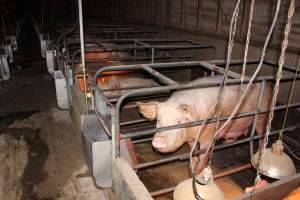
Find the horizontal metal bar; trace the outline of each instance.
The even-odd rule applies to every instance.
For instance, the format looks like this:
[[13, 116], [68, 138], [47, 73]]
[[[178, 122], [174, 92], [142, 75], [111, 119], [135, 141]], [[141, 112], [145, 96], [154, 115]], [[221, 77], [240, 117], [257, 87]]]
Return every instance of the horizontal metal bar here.
[[148, 138], [136, 140], [132, 141], [133, 144], [137, 144], [147, 142], [149, 142], [153, 140], [152, 136], [151, 138]]
[[[121, 133], [125, 135], [119, 139], [134, 138], [148, 136], [152, 135], [153, 133], [165, 131], [175, 129], [190, 127], [200, 125], [202, 124], [204, 120], [200, 120], [198, 121], [175, 125], [163, 127], [161, 128], [155, 128], [147, 130], [140, 131], [129, 133]], [[269, 110], [263, 110], [259, 111], [255, 111], [243, 113], [239, 114], [232, 118], [234, 119], [251, 116], [257, 114], [262, 114], [270, 112]], [[275, 106], [274, 111], [277, 111], [282, 110], [288, 107], [286, 105]], [[291, 108], [300, 107], [300, 102], [298, 103], [290, 104], [289, 107]], [[212, 118], [206, 122], [209, 123], [213, 123], [217, 121], [217, 118]], [[219, 121], [223, 121], [227, 120], [229, 116], [225, 116], [220, 118]]]
[[[86, 63], [90, 64], [91, 63], [96, 62], [94, 63], [105, 61], [137, 61], [150, 60], [151, 58], [151, 56], [131, 56], [129, 57], [120, 57], [110, 58], [112, 57], [107, 58], [91, 59], [86, 60]], [[189, 59], [193, 57], [189, 56], [155, 56], [155, 60], [172, 59]], [[76, 62], [76, 64], [80, 62], [80, 59], [76, 59], [75, 64]], [[99, 68], [102, 67], [104, 66], [99, 66]]]
[[[179, 160], [185, 160], [189, 158], [189, 153], [186, 153], [182, 154], [154, 161], [138, 164], [132, 168], [136, 169], [140, 169], [150, 167], [157, 165], [163, 164], [174, 161]], [[216, 146], [213, 151], [217, 151], [222, 149], [227, 148], [240, 144], [245, 143], [250, 141], [252, 139], [249, 137], [247, 138], [238, 140], [234, 142], [230, 143], [223, 144], [217, 145]], [[296, 126], [293, 126], [283, 129], [283, 132], [295, 131], [294, 130], [298, 127]], [[206, 150], [207, 149], [202, 149], [200, 150], [195, 152], [194, 155], [198, 155], [203, 154]], [[274, 130], [268, 135], [271, 136], [278, 134], [281, 130]], [[265, 137], [263, 136], [265, 135], [257, 135], [253, 137], [253, 140], [257, 140]]]
[[[132, 44], [131, 45], [127, 45], [121, 44], [122, 45], [117, 44], [113, 44], [111, 45], [110, 45], [98, 47], [100, 49], [87, 49], [86, 53], [89, 52], [102, 52], [110, 50], [110, 51], [123, 50], [141, 50], [145, 49], [146, 50], [150, 49], [165, 50], [173, 50], [195, 49], [213, 49], [215, 48], [209, 45], [169, 45], [171, 44], [165, 45], [144, 45], [136, 46]], [[76, 47], [72, 48], [75, 49], [75, 48]]]
[[[213, 179], [216, 180], [216, 179], [231, 175], [236, 173], [239, 172], [243, 171], [252, 167], [253, 166], [249, 163], [244, 165], [232, 168], [228, 170], [225, 170], [221, 172], [214, 175], [213, 174]], [[159, 190], [151, 192], [150, 193], [152, 197], [156, 197], [161, 195], [173, 192], [175, 188], [175, 186], [173, 186]]]
[[167, 77], [155, 70], [148, 66], [144, 64], [140, 65], [142, 66], [142, 70], [143, 69], [149, 73], [153, 76], [157, 78], [164, 83], [168, 85], [177, 85], [177, 83], [171, 79]]
[[[201, 67], [202, 66], [208, 69], [209, 70], [214, 71], [218, 73], [224, 74], [225, 70], [226, 69], [221, 68], [209, 63], [203, 63], [205, 62], [201, 63]], [[230, 71], [228, 71], [229, 78], [230, 77], [239, 79], [241, 77], [240, 74]]]

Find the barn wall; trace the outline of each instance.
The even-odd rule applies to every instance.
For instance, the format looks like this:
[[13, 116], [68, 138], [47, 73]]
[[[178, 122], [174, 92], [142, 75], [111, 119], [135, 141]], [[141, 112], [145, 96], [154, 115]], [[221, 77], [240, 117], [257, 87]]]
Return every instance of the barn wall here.
[[[117, 19], [130, 23], [136, 24], [149, 27], [156, 27], [160, 34], [160, 37], [170, 37], [196, 40], [205, 43], [213, 43], [216, 47], [216, 59], [224, 59], [226, 55], [229, 30], [231, 16], [233, 12], [236, 0], [213, 0], [209, 1], [201, 0], [155, 0], [151, 1], [145, 0], [116, 0], [119, 7], [124, 9], [121, 14], [116, 13]], [[250, 45], [251, 45], [248, 56], [249, 59], [256, 59], [260, 58], [261, 50], [275, 11], [276, 0], [268, 0], [264, 1], [255, 1], [255, 7]], [[249, 14], [249, 7], [250, 1], [241, 0], [240, 12], [238, 20], [233, 55], [233, 59], [242, 59], [247, 30]], [[269, 48], [266, 58], [278, 63], [280, 53], [284, 27], [287, 18], [286, 16], [290, 0], [283, 0], [279, 18]], [[290, 65], [295, 67], [299, 62], [299, 54], [300, 38], [298, 34], [300, 33], [300, 13], [298, 11], [300, 4], [297, 0], [295, 13], [293, 21], [292, 29], [289, 40], [289, 46], [286, 58], [286, 64]], [[279, 100], [285, 103], [289, 89], [289, 84], [283, 84], [282, 87]], [[296, 94], [296, 99], [300, 101], [300, 95]], [[300, 84], [298, 84], [296, 89], [300, 89]]]
[[[116, 7], [122, 8], [122, 12], [116, 14], [116, 19], [123, 20], [127, 22], [169, 28], [193, 32], [199, 34], [208, 35], [223, 39], [228, 38], [229, 28], [231, 17], [235, 6], [236, 0], [213, 0], [209, 1], [203, 0], [155, 0], [151, 1], [147, 0], [115, 0]], [[255, 6], [254, 17], [252, 25], [252, 31], [253, 33], [251, 42], [255, 45], [260, 45], [265, 39], [266, 34], [272, 21], [275, 10], [276, 0], [267, 0], [265, 1], [255, 1]], [[250, 6], [250, 1], [241, 0], [240, 12], [237, 24], [237, 33], [236, 38], [238, 42], [245, 42]], [[273, 47], [279, 47], [281, 39], [283, 35], [283, 30], [286, 19], [287, 10], [289, 5], [290, 0], [283, 0], [275, 34], [274, 33], [271, 45]], [[300, 13], [297, 12], [300, 2], [296, 0], [296, 9], [293, 21], [293, 29], [290, 38], [290, 48], [295, 48], [299, 47], [300, 41], [300, 37], [296, 37], [300, 32]]]

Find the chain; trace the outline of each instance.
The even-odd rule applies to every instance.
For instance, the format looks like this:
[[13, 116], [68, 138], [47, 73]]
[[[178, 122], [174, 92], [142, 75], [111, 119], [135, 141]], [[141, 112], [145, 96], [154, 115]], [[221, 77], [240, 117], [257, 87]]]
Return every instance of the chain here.
[[247, 35], [245, 49], [244, 53], [244, 57], [242, 69], [241, 76], [241, 87], [243, 84], [243, 82], [245, 78], [245, 74], [246, 66], [247, 59], [249, 46], [251, 33], [251, 29], [253, 17], [254, 7], [255, 0], [251, 0], [251, 4], [249, 20], [248, 25]]
[[282, 74], [282, 71], [285, 60], [285, 55], [288, 44], [288, 38], [291, 28], [291, 23], [294, 12], [295, 6], [295, 0], [291, 0], [291, 1], [288, 13], [288, 18], [287, 23], [285, 27], [284, 38], [282, 45], [281, 53], [279, 61], [279, 66], [276, 77], [276, 82], [274, 88], [273, 95], [271, 103], [271, 107], [266, 129], [266, 137], [265, 135], [264, 143], [259, 160], [258, 169], [259, 176], [261, 172], [260, 166], [261, 167], [262, 166], [264, 154], [267, 147], [269, 136], [272, 126], [272, 122], [274, 115], [274, 111], [276, 104], [277, 99], [279, 90], [279, 86]]

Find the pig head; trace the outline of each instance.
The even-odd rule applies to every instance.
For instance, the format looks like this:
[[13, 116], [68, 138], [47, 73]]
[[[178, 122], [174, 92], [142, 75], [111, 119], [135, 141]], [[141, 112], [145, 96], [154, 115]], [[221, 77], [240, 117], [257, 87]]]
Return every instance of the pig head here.
[[[149, 120], [157, 120], [156, 128], [157, 128], [186, 123], [194, 121], [197, 118], [193, 108], [191, 105], [183, 104], [179, 104], [175, 102], [151, 102], [143, 103], [139, 102], [137, 103], [140, 112], [143, 116]], [[186, 142], [188, 142], [189, 138], [187, 132], [187, 128], [181, 128], [177, 129], [174, 129], [155, 133], [152, 143], [153, 147], [159, 151], [164, 153], [169, 152], [173, 152], [175, 151]]]

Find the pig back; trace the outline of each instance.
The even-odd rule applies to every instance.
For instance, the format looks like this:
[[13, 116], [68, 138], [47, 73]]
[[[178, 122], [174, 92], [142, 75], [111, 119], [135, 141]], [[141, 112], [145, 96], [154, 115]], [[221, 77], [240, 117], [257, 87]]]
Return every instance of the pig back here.
[[[218, 97], [219, 87], [205, 87], [207, 88], [189, 89], [191, 90], [178, 91], [172, 94], [172, 96], [167, 100], [171, 102], [176, 102], [176, 104], [187, 104], [193, 106], [194, 110], [196, 113], [199, 119], [204, 119], [209, 111], [216, 102]], [[239, 85], [229, 85], [224, 87], [223, 95], [221, 115], [223, 116], [230, 115], [237, 104], [243, 93], [244, 88]], [[238, 113], [247, 112], [257, 110], [257, 106], [259, 97], [261, 83], [254, 83], [251, 87], [243, 102], [240, 107]], [[268, 109], [270, 104], [271, 96], [271, 89], [269, 84], [266, 84], [262, 99], [261, 109]]]

